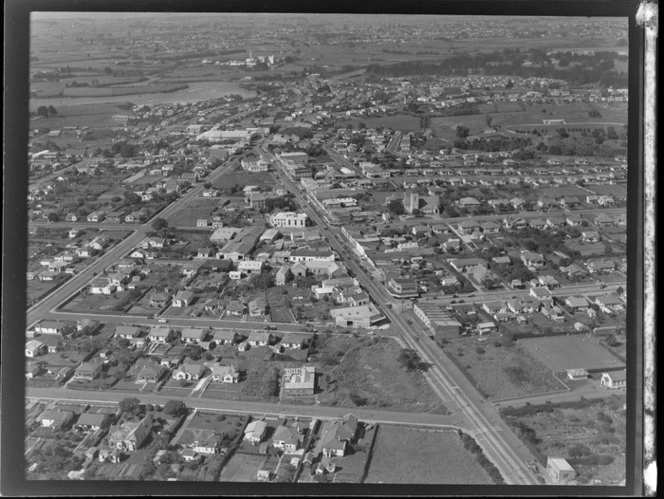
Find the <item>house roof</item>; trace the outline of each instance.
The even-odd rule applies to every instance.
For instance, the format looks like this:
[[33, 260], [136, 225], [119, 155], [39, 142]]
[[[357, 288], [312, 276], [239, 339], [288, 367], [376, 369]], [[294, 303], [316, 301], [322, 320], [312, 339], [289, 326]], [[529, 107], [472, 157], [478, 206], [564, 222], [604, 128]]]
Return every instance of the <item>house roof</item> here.
[[199, 340], [203, 338], [205, 334], [205, 330], [202, 328], [195, 327], [191, 328], [183, 328], [181, 331], [181, 338], [195, 339]]
[[91, 426], [101, 426], [107, 418], [109, 414], [84, 413], [80, 415], [76, 424], [78, 425]]

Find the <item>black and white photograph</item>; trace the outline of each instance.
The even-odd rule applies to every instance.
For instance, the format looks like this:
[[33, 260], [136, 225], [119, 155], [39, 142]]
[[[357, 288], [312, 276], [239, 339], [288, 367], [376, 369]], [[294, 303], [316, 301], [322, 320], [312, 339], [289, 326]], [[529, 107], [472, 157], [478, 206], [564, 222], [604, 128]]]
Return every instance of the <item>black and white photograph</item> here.
[[19, 85], [25, 94], [11, 105], [22, 114], [16, 162], [6, 157], [4, 190], [13, 227], [3, 231], [3, 366], [12, 365], [13, 377], [3, 376], [3, 462], [12, 461], [22, 476], [1, 475], [27, 492], [54, 494], [195, 493], [234, 494], [494, 494], [511, 493], [642, 495], [649, 426], [644, 427], [644, 401], [654, 396], [644, 374], [649, 318], [645, 316], [644, 238], [648, 236], [644, 155], [644, 27], [634, 20], [638, 2], [595, 2], [576, 15], [570, 1], [544, 11], [487, 9], [439, 11], [329, 12], [261, 11], [262, 5], [231, 11], [102, 11], [90, 1], [59, 12], [41, 2], [30, 13], [18, 72], [29, 80], [6, 74], [5, 102]]

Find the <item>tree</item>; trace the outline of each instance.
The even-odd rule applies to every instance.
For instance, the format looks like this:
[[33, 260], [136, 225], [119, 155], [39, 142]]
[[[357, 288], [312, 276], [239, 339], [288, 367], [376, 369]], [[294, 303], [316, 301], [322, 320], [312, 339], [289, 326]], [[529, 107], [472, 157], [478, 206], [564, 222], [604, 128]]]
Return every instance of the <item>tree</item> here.
[[160, 217], [159, 217], [154, 220], [152, 224], [152, 228], [157, 231], [159, 231], [165, 229], [169, 227], [168, 221]]
[[188, 409], [184, 402], [177, 400], [169, 400], [164, 407], [164, 412], [169, 415], [173, 417], [179, 417], [185, 415], [188, 411]]
[[54, 106], [53, 105], [49, 105], [48, 108], [48, 113], [50, 116], [54, 116], [58, 114], [58, 113]]
[[37, 110], [38, 117], [39, 116], [45, 118], [46, 118], [49, 116], [49, 112], [47, 107], [45, 106], [39, 106]]
[[119, 407], [121, 411], [129, 413], [134, 414], [134, 415], [138, 413], [140, 409], [140, 400], [134, 397], [130, 397], [122, 399], [119, 403]]
[[412, 349], [405, 348], [401, 350], [397, 360], [401, 366], [406, 368], [406, 370], [410, 372], [416, 370], [423, 370], [425, 364], [419, 355], [416, 351]]
[[493, 117], [490, 115], [486, 115], [485, 118], [486, 123], [487, 127], [491, 127], [491, 124], [493, 120]]
[[390, 201], [387, 206], [389, 212], [395, 215], [401, 215], [405, 213], [405, 209], [402, 200], [398, 199], [393, 199], [395, 200]]
[[456, 127], [456, 134], [457, 138], [462, 139], [467, 138], [469, 135], [469, 128], [461, 125]]

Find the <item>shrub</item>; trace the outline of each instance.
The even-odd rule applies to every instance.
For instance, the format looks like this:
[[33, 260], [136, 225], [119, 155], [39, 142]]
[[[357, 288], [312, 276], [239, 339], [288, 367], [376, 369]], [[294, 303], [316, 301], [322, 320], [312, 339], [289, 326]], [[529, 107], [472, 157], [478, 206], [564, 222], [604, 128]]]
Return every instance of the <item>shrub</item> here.
[[487, 352], [482, 348], [483, 347], [477, 346], [475, 350], [477, 354], [483, 354]]

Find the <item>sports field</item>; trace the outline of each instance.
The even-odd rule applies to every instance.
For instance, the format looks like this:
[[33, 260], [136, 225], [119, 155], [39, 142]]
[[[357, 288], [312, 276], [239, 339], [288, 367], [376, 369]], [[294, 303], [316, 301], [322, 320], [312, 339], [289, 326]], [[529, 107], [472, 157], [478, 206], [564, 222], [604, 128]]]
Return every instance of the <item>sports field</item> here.
[[580, 335], [560, 336], [523, 339], [519, 340], [519, 344], [548, 367], [557, 373], [569, 369], [578, 368], [593, 369], [622, 367], [624, 363], [614, 356], [606, 349], [598, 344], [595, 338], [584, 334]]

